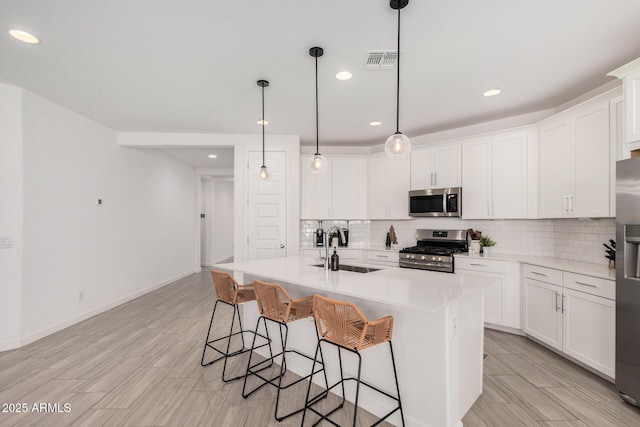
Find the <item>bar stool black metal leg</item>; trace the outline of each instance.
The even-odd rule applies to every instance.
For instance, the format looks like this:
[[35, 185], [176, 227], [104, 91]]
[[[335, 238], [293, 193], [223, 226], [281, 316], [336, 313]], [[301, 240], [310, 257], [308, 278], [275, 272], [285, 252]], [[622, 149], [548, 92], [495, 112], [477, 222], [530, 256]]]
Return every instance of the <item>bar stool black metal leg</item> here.
[[204, 361], [206, 350], [209, 345], [209, 339], [217, 307], [219, 300], [216, 300], [212, 314], [208, 331], [204, 346], [203, 351], [201, 362], [201, 366], [207, 366], [211, 364], [220, 359], [220, 358], [216, 359], [213, 361], [206, 364], [205, 365]]
[[[228, 340], [224, 360], [223, 370], [222, 377], [223, 382], [228, 382], [239, 378], [239, 377], [228, 379], [225, 378], [227, 364], [229, 352], [231, 345], [232, 338], [233, 332], [233, 326], [234, 328], [236, 313], [239, 320], [239, 310], [237, 304], [233, 306], [234, 308], [231, 325], [229, 332]], [[242, 336], [242, 329], [240, 333]]]
[[[283, 417], [278, 416], [279, 401], [282, 383], [282, 379], [286, 370], [286, 353], [288, 334], [288, 326], [285, 324], [279, 324], [282, 346], [282, 361], [280, 370], [280, 374], [278, 377], [276, 403], [275, 407], [274, 416], [276, 420], [280, 422], [288, 416], [294, 414], [289, 414]], [[284, 336], [283, 338], [282, 331], [283, 325], [285, 330]]]
[[[319, 339], [316, 349], [312, 366], [311, 375], [309, 379], [309, 382], [305, 399], [305, 405], [303, 410], [303, 414], [301, 423], [301, 427], [303, 427], [306, 416], [307, 410], [311, 404], [315, 403], [315, 397], [312, 402], [309, 399], [311, 389], [313, 381], [313, 379], [317, 357], [321, 347], [321, 342]], [[326, 371], [325, 373], [325, 380], [326, 378]]]
[[391, 356], [394, 373], [395, 383], [396, 385], [398, 405], [400, 413], [402, 424], [403, 427], [405, 426], [405, 422], [403, 412], [401, 401], [399, 385], [398, 378], [395, 361], [393, 349], [391, 340], [390, 342], [389, 340], [389, 345]]
[[362, 358], [359, 352], [355, 352], [358, 357], [358, 369], [356, 383], [356, 393], [354, 405], [354, 410], [353, 427], [356, 427], [357, 414], [358, 410], [359, 394], [361, 378], [361, 376]]

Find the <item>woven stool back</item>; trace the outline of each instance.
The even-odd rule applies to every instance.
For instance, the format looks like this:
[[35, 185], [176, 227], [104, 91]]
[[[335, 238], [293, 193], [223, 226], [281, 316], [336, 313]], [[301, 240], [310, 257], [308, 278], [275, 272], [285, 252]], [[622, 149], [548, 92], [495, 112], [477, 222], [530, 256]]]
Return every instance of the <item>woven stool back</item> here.
[[331, 299], [318, 295], [314, 295], [314, 302], [313, 309], [319, 335], [325, 339], [334, 343], [348, 348], [360, 350], [392, 339], [393, 318], [389, 316], [370, 323], [361, 311], [353, 303]]
[[214, 288], [218, 299], [219, 299], [230, 304], [236, 304], [238, 284], [231, 274], [225, 272], [213, 270], [211, 272]]
[[258, 307], [262, 316], [280, 322], [284, 322], [288, 321], [288, 312], [289, 306], [292, 300], [290, 296], [281, 285], [255, 280], [254, 283], [254, 288]]

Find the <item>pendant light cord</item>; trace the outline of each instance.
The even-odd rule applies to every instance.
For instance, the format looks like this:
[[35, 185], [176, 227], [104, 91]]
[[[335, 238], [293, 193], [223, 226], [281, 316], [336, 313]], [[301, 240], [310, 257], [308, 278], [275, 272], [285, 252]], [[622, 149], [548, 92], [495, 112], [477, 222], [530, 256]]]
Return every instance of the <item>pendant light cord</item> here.
[[318, 106], [318, 58], [316, 55], [315, 60], [315, 86], [316, 108], [316, 155], [319, 155], [319, 129]]
[[265, 167], [265, 130], [264, 109], [264, 86], [262, 86], [262, 152], [263, 158], [262, 167]]
[[399, 102], [400, 80], [400, 27], [401, 23], [400, 16], [401, 9], [399, 6], [398, 11], [398, 23], [397, 46], [397, 88], [396, 99], [397, 103], [396, 120], [396, 134], [399, 133]]

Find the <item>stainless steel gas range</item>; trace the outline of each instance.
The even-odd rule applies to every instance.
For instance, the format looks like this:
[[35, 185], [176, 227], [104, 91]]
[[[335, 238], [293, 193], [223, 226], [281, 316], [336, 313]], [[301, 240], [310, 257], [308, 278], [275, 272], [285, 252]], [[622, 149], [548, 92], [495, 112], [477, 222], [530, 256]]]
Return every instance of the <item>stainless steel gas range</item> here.
[[416, 246], [404, 248], [399, 251], [399, 267], [420, 269], [452, 273], [454, 272], [454, 253], [468, 252], [467, 230], [446, 230], [418, 229], [416, 233], [417, 244]]

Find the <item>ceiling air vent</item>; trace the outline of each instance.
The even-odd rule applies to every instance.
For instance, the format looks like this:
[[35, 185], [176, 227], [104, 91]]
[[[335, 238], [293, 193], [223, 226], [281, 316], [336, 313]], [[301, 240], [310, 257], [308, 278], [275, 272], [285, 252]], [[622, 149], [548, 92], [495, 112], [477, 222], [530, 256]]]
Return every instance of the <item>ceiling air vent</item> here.
[[394, 67], [397, 62], [397, 50], [377, 50], [375, 51], [367, 51], [365, 59], [365, 69], [369, 70], [390, 69], [394, 68]]

